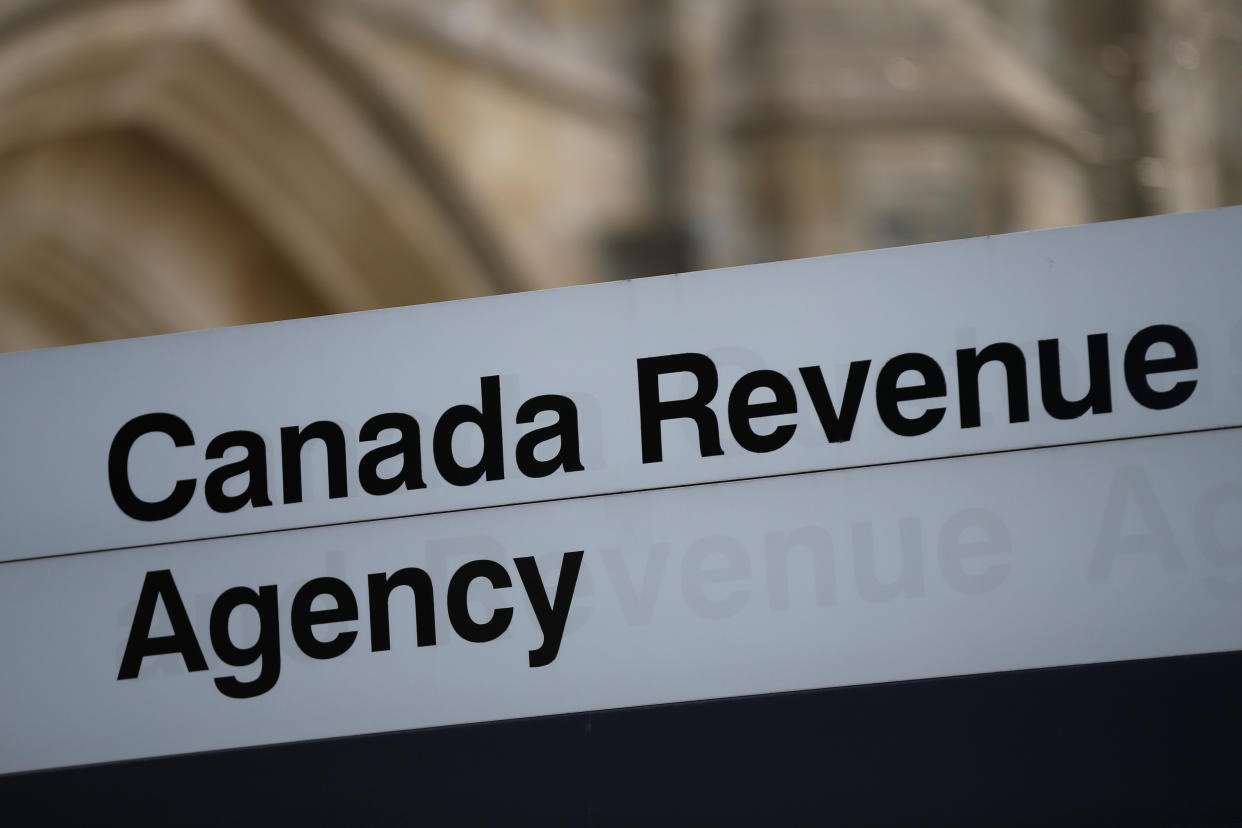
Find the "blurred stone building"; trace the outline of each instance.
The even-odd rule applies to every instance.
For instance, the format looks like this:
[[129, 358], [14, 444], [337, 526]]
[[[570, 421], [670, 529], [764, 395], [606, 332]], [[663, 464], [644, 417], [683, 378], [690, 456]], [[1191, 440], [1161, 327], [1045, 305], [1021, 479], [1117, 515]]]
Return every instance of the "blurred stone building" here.
[[1242, 202], [1242, 8], [1227, 0], [344, 0], [0, 0], [0, 351], [488, 294], [1214, 206]]

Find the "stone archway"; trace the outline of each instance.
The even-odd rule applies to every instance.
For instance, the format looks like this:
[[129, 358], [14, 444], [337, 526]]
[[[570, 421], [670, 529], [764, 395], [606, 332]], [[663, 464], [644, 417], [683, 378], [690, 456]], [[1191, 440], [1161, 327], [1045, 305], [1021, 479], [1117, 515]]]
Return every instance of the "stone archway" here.
[[479, 295], [515, 286], [511, 273], [458, 202], [446, 204], [443, 170], [432, 156], [411, 158], [323, 60], [281, 33], [270, 18], [238, 0], [107, 0], [92, 2], [21, 3], [0, 20], [0, 290], [9, 309], [0, 348], [26, 347]]
[[0, 164], [0, 349], [54, 345], [326, 313], [332, 309], [329, 298], [315, 291], [283, 254], [243, 218], [244, 214], [202, 172], [157, 138], [134, 128], [66, 136], [7, 154]]

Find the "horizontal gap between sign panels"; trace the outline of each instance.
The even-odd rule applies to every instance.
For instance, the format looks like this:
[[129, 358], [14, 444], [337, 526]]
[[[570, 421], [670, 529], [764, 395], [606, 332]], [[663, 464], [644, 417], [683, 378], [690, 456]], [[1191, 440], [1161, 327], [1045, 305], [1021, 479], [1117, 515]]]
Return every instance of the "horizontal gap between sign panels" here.
[[409, 518], [482, 511], [520, 506], [598, 498], [657, 491], [671, 490], [818, 474], [1017, 453], [1187, 435], [1242, 430], [1242, 424], [1230, 425], [1021, 447], [989, 450], [843, 466], [748, 476], [697, 482], [627, 489], [604, 492], [472, 506], [388, 516], [322, 523], [161, 541], [123, 546], [105, 547], [57, 554], [32, 556], [2, 561], [0, 565], [32, 560], [50, 559], [232, 538], [405, 519]]

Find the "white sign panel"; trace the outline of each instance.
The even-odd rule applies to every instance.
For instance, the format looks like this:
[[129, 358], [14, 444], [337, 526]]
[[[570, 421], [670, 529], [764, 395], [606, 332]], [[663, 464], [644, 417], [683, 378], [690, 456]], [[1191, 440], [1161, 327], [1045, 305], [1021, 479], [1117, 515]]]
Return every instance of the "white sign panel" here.
[[1233, 209], [512, 296], [11, 355], [0, 358], [0, 522], [0, 744], [0, 772], [495, 719], [937, 676], [1242, 649], [1242, 209]]

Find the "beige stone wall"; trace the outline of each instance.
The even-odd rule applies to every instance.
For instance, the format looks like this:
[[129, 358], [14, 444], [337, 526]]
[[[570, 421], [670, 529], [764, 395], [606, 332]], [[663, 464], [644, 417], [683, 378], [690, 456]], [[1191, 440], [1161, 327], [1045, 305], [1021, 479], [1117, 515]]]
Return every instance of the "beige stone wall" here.
[[0, 4], [0, 351], [571, 284], [1210, 206], [1242, 200], [1242, 107], [1230, 93], [1242, 78], [1242, 9], [1226, 0], [1035, 0], [1019, 4], [985, 0], [21, 0]]
[[[557, 88], [513, 82], [493, 67], [446, 49], [428, 49], [396, 32], [338, 12], [330, 24], [333, 37], [376, 78], [378, 84], [395, 106], [417, 117], [439, 161], [455, 173], [461, 187], [523, 278], [523, 287], [544, 288], [603, 279], [598, 241], [602, 231], [635, 224], [644, 210], [643, 189], [645, 185], [639, 117], [632, 102], [623, 99], [614, 109], [566, 100]], [[637, 93], [622, 88], [617, 95]]]
[[[226, 0], [209, 3], [118, 0], [113, 2], [29, 4], [32, 17], [13, 17], [0, 38], [0, 213], [11, 216], [0, 260], [6, 263], [0, 296], [26, 296], [7, 302], [0, 347], [10, 349], [469, 296], [528, 287], [490, 238], [444, 163], [376, 113], [369, 88], [313, 29], [303, 30], [276, 7]], [[112, 304], [146, 304], [145, 313], [109, 313], [91, 297], [120, 289], [67, 287], [65, 272], [24, 251], [47, 248], [46, 238], [75, 253], [77, 283], [92, 282], [83, 273], [111, 274], [109, 285], [126, 286], [138, 299], [116, 296]], [[34, 292], [45, 294], [38, 313], [28, 311]], [[92, 253], [111, 245], [119, 254]]]

